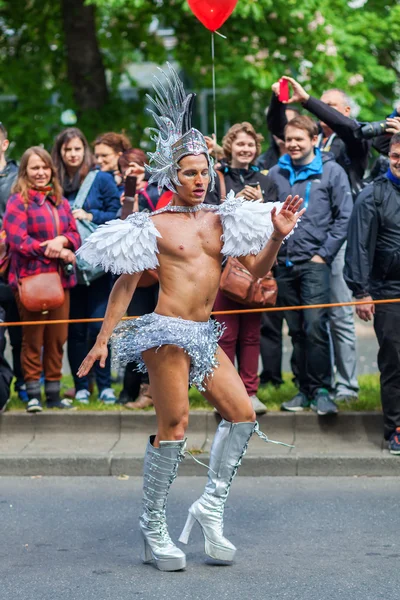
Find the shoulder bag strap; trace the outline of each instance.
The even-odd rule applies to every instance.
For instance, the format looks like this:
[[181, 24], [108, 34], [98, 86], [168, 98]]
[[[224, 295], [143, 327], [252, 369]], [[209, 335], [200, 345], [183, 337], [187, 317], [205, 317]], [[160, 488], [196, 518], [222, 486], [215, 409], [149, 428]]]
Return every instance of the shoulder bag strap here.
[[223, 173], [221, 171], [217, 170], [216, 172], [219, 179], [221, 195], [221, 202], [225, 201], [226, 197], [226, 185]]
[[73, 210], [82, 208], [97, 175], [99, 171], [95, 169], [94, 171], [90, 171], [83, 181], [75, 199], [72, 209]]

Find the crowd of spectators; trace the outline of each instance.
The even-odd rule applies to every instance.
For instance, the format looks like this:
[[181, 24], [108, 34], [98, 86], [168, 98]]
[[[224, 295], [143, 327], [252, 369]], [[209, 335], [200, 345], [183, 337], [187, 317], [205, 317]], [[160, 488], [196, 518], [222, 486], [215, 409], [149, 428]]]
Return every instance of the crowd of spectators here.
[[[153, 211], [170, 202], [171, 192], [161, 193], [147, 180], [145, 152], [132, 146], [126, 134], [111, 132], [100, 134], [90, 146], [83, 132], [71, 126], [58, 134], [50, 154], [39, 145], [26, 150], [18, 163], [6, 158], [10, 138], [4, 125], [0, 123], [0, 200], [1, 238], [6, 266], [0, 286], [0, 316], [3, 321], [33, 321], [37, 324], [10, 327], [8, 331], [12, 354], [12, 372], [4, 357], [4, 327], [1, 333], [0, 393], [14, 375], [14, 390], [30, 412], [42, 412], [45, 400], [47, 408], [70, 409], [75, 402], [88, 405], [96, 384], [99, 400], [107, 404], [119, 403], [132, 410], [152, 406], [150, 381], [130, 363], [122, 376], [123, 388], [118, 398], [113, 387], [110, 356], [103, 369], [96, 365], [88, 377], [77, 378], [76, 371], [99, 332], [100, 321], [78, 321], [103, 318], [114, 277], [75, 258], [75, 250], [96, 227], [115, 218], [125, 218], [130, 211]], [[400, 106], [384, 122], [363, 124], [351, 117], [351, 100], [343, 90], [329, 89], [317, 100], [294, 79], [286, 77], [275, 83], [265, 117], [270, 137], [267, 151], [261, 153], [263, 138], [248, 121], [232, 125], [218, 146], [214, 136], [206, 138], [218, 172], [215, 189], [208, 191], [205, 202], [218, 205], [230, 190], [249, 201], [283, 201], [289, 194], [302, 196], [307, 211], [290, 238], [282, 246], [273, 272], [278, 288], [277, 304], [282, 307], [347, 302], [353, 298], [370, 300], [400, 297], [400, 226], [397, 207], [400, 199]], [[258, 415], [267, 409], [256, 396], [260, 384], [282, 385], [282, 327], [286, 320], [293, 347], [291, 365], [298, 392], [295, 397], [282, 404], [282, 410], [297, 412], [309, 407], [322, 416], [336, 413], [341, 402], [355, 400], [358, 394], [356, 337], [353, 307], [344, 306], [333, 309], [321, 308], [270, 313], [236, 314], [217, 317], [227, 325], [220, 345], [237, 368]], [[378, 360], [382, 378], [382, 400], [385, 419], [385, 437], [390, 440], [393, 452], [400, 451], [400, 346], [398, 304], [375, 306], [369, 303], [357, 307], [357, 315], [366, 321], [373, 318], [380, 349]], [[35, 313], [22, 302], [21, 281], [39, 273], [58, 273], [64, 291], [62, 304]], [[128, 308], [128, 316], [147, 314], [156, 308], [158, 290], [157, 272], [145, 272]], [[65, 341], [74, 387], [61, 394], [62, 363]], [[247, 308], [219, 290], [214, 309], [221, 311]], [[287, 79], [292, 93], [288, 101], [279, 100], [282, 80]], [[68, 325], [45, 323], [68, 318], [74, 321]], [[258, 375], [260, 352], [263, 370]]]

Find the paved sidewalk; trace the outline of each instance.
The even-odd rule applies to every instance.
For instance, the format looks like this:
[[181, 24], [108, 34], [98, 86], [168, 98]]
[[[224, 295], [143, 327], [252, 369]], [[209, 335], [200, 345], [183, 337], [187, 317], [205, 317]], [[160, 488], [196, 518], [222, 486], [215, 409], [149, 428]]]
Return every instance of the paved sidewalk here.
[[[51, 412], [34, 415], [17, 412], [8, 412], [0, 417], [0, 475], [140, 475], [144, 449], [149, 435], [155, 432], [155, 414], [148, 412], [133, 413], [121, 410], [113, 412], [88, 412], [80, 411], [73, 413]], [[321, 418], [312, 413], [293, 414], [287, 413], [271, 413], [259, 418], [260, 429], [272, 439], [295, 445], [291, 448], [265, 443], [254, 434], [241, 469], [241, 474], [250, 476], [287, 475], [335, 476], [340, 475], [400, 475], [400, 457], [391, 456], [382, 437], [382, 415], [378, 413], [357, 413], [345, 412], [331, 418]], [[188, 435], [188, 447], [198, 459], [207, 462], [211, 443], [218, 423], [218, 417], [211, 411], [192, 411]], [[205, 470], [188, 455], [180, 468], [183, 475], [203, 475]]]

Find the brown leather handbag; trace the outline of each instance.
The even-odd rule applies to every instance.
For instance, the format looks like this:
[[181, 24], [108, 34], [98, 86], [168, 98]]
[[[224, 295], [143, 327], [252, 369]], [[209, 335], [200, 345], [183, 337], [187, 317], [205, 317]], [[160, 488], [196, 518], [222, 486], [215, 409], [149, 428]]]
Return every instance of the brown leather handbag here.
[[241, 304], [247, 305], [250, 308], [262, 308], [272, 307], [276, 304], [278, 288], [277, 283], [271, 272], [262, 278], [255, 278], [236, 258], [230, 257], [221, 276], [220, 287], [220, 291], [229, 298]]
[[45, 313], [51, 310], [58, 308], [63, 305], [65, 298], [64, 290], [62, 285], [60, 276], [58, 272], [50, 272], [48, 273], [41, 273], [25, 277], [18, 281], [19, 298], [23, 306], [30, 312], [40, 312]]
[[[25, 308], [31, 312], [39, 312], [46, 313], [51, 310], [54, 310], [62, 306], [65, 300], [65, 295], [59, 272], [46, 272], [24, 277], [18, 281], [19, 286], [18, 288], [20, 301]], [[60, 223], [57, 209], [50, 203], [48, 203], [53, 214], [56, 226], [57, 235], [60, 235]]]

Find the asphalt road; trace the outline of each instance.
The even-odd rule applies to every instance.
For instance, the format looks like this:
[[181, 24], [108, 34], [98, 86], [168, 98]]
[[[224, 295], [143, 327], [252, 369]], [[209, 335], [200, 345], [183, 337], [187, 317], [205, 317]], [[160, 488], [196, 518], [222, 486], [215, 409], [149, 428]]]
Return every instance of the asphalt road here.
[[[141, 479], [121, 480], [114, 478], [3, 478], [0, 483], [0, 600], [147, 600], [151, 599], [196, 600], [222, 599], [315, 600], [375, 600], [397, 597], [400, 583], [399, 546], [400, 512], [398, 508], [399, 478], [236, 478], [226, 510], [225, 533], [239, 549], [234, 566], [215, 566], [205, 560], [200, 530], [196, 530], [187, 549], [188, 566], [185, 572], [163, 573], [140, 561], [140, 542], [137, 525], [140, 503]], [[200, 494], [206, 478], [179, 477], [172, 488], [169, 506], [170, 535], [176, 540], [184, 523], [188, 505]]]

